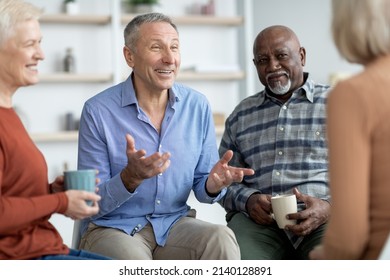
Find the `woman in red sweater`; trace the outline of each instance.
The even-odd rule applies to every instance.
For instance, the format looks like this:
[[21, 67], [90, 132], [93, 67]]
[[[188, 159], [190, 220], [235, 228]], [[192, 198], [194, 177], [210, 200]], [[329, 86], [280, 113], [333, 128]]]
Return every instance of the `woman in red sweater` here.
[[[100, 198], [97, 194], [73, 190], [63, 191], [63, 176], [58, 176], [52, 184], [48, 184], [47, 173], [47, 167], [44, 157], [30, 138], [21, 121], [12, 107], [12, 97], [19, 87], [32, 85], [38, 83], [38, 73], [37, 68], [38, 62], [45, 58], [40, 45], [42, 37], [38, 20], [42, 10], [21, 0], [0, 0], [0, 7], [0, 154], [0, 259], [108, 259], [85, 251], [69, 249], [64, 243], [60, 235], [49, 220], [53, 213], [59, 213], [74, 219], [82, 219], [98, 213], [98, 202]], [[92, 206], [88, 206], [84, 200], [90, 200], [94, 202]]]

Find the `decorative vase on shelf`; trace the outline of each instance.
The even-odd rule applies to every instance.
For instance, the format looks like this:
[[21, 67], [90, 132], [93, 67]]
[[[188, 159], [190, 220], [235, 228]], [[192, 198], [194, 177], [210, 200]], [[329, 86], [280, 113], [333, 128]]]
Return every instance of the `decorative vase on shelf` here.
[[75, 0], [65, 0], [64, 3], [64, 12], [67, 14], [71, 15], [78, 14], [79, 12], [79, 3]]
[[145, 13], [149, 13], [154, 11], [154, 5], [145, 4], [142, 4], [134, 6], [134, 13], [144, 14]]
[[158, 4], [158, 0], [127, 0], [127, 4], [132, 8], [132, 12], [135, 13], [141, 14], [153, 12], [155, 11]]
[[67, 48], [66, 49], [66, 53], [63, 62], [63, 68], [64, 72], [71, 73], [75, 73], [75, 59], [73, 51], [73, 48], [69, 47]]

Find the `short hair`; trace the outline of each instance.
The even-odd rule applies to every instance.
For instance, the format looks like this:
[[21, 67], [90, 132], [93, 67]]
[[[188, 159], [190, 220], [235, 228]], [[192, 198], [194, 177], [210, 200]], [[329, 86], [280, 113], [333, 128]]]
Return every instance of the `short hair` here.
[[350, 62], [364, 65], [380, 56], [390, 54], [390, 1], [386, 0], [332, 0], [332, 17], [331, 28], [334, 42], [341, 56]]
[[4, 44], [12, 35], [15, 27], [18, 23], [29, 20], [34, 19], [38, 20], [44, 11], [30, 3], [25, 2], [22, 0], [0, 0], [0, 46]]
[[130, 48], [133, 52], [136, 52], [136, 45], [138, 40], [140, 36], [139, 31], [141, 25], [145, 23], [149, 23], [164, 22], [169, 24], [178, 32], [177, 26], [173, 22], [171, 18], [161, 13], [149, 13], [145, 14], [142, 14], [135, 17], [128, 23], [124, 30], [124, 42], [126, 46]]

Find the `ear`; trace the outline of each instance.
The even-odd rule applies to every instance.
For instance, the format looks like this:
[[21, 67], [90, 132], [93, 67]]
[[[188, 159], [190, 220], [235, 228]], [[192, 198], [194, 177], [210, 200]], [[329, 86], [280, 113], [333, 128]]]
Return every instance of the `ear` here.
[[306, 51], [304, 47], [300, 47], [300, 51], [301, 61], [302, 66], [305, 66], [306, 60]]
[[129, 67], [133, 68], [134, 64], [133, 52], [131, 51], [129, 47], [125, 46], [123, 48], [123, 53], [125, 60]]
[[252, 61], [254, 65], [255, 67], [256, 65], [256, 60], [254, 59], [252, 59]]

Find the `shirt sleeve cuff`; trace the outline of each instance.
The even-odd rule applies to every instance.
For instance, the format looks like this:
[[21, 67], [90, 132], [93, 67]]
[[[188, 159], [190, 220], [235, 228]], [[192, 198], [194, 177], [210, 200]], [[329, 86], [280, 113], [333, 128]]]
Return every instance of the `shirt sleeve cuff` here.
[[124, 185], [120, 176], [120, 172], [118, 174], [111, 178], [106, 188], [109, 195], [115, 201], [120, 205], [126, 201], [130, 198], [137, 194], [137, 190], [136, 190], [132, 193], [129, 192]]

